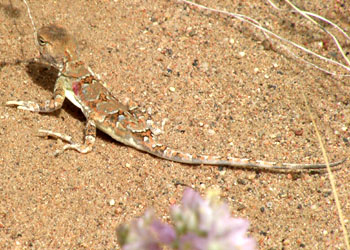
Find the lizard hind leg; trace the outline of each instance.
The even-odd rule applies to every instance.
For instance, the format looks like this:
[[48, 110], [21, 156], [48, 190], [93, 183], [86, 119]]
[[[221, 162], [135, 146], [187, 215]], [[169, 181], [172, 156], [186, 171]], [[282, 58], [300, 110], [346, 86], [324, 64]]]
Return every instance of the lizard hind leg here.
[[64, 134], [47, 130], [43, 130], [41, 129], [39, 130], [40, 136], [45, 137], [47, 136], [62, 140], [69, 143], [64, 146], [61, 150], [57, 150], [54, 155], [57, 156], [61, 154], [66, 150], [69, 149], [73, 149], [81, 153], [87, 153], [91, 151], [95, 142], [96, 134], [96, 126], [93, 120], [88, 120], [86, 124], [85, 131], [85, 136], [84, 143], [82, 144], [76, 143], [73, 141], [71, 136]]

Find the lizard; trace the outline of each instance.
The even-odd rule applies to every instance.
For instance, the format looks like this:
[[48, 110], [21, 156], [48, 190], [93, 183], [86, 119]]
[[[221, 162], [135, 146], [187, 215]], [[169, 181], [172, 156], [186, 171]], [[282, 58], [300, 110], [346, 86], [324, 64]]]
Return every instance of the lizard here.
[[[131, 107], [115, 98], [102, 80], [91, 71], [79, 57], [77, 41], [64, 27], [54, 24], [41, 27], [38, 31], [36, 41], [42, 60], [59, 70], [58, 76], [55, 85], [52, 99], [40, 103], [29, 101], [7, 101], [6, 106], [15, 106], [19, 109], [43, 113], [53, 112], [61, 108], [65, 99], [69, 99], [72, 103], [80, 109], [86, 118], [84, 143], [80, 144], [73, 141], [71, 136], [43, 129], [39, 130], [41, 135], [47, 137], [53, 137], [67, 142], [63, 149], [56, 152], [56, 156], [68, 149], [72, 149], [82, 153], [87, 153], [91, 151], [95, 142], [97, 128], [117, 141], [160, 158], [181, 163], [195, 165], [222, 165], [242, 168], [271, 170], [318, 170], [326, 168], [326, 164], [311, 164], [281, 163], [237, 158], [233, 157], [217, 156], [184, 153], [169, 147], [158, 142], [150, 124]], [[331, 163], [331, 167], [336, 166], [344, 162], [346, 159]]]

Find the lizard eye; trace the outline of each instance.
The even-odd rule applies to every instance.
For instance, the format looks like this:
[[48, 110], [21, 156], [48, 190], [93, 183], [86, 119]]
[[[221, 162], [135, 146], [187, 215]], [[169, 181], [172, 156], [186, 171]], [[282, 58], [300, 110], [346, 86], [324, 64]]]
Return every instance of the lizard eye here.
[[44, 46], [46, 43], [46, 42], [43, 38], [39, 37], [38, 40], [40, 46]]

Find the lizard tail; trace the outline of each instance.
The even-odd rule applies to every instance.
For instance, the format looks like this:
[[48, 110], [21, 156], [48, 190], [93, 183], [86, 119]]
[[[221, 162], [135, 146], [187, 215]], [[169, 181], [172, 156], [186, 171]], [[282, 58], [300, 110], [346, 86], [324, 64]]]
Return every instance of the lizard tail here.
[[[140, 149], [158, 157], [172, 161], [182, 163], [194, 165], [198, 165], [202, 164], [207, 165], [215, 165], [235, 167], [252, 169], [275, 170], [319, 170], [327, 168], [327, 164], [309, 164], [283, 163], [279, 164], [276, 162], [271, 162], [232, 157], [228, 157], [205, 155], [184, 153], [180, 151], [173, 149], [161, 144], [152, 144], [151, 147], [145, 145]], [[339, 165], [346, 161], [346, 158], [329, 164], [330, 167], [334, 167]]]
[[[115, 139], [120, 141], [139, 150], [143, 151], [160, 158], [176, 162], [193, 165], [210, 165], [225, 166], [258, 170], [279, 171], [294, 171], [313, 170], [318, 171], [327, 168], [327, 164], [322, 164], [314, 163], [309, 164], [285, 163], [272, 162], [255, 160], [241, 158], [218, 156], [185, 153], [171, 148], [158, 142], [154, 137], [152, 132], [148, 129], [144, 131], [138, 131], [138, 133], [130, 135], [127, 140], [116, 137]], [[347, 157], [343, 159], [329, 164], [330, 167], [334, 167], [339, 165], [346, 161]]]

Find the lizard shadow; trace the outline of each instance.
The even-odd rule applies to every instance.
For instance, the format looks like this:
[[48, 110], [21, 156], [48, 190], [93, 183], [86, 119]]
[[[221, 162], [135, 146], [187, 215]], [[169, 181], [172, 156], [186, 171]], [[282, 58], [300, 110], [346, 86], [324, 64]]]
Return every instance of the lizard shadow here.
[[58, 70], [46, 64], [32, 60], [31, 62], [30, 60], [26, 66], [26, 71], [34, 83], [46, 90], [51, 91], [53, 91], [54, 86], [57, 78], [58, 76]]
[[[29, 75], [33, 82], [42, 88], [53, 93], [54, 86], [58, 76], [59, 71], [55, 68], [49, 65], [31, 60], [26, 66], [26, 71], [28, 75]], [[74, 105], [68, 101], [65, 101], [62, 107], [68, 113], [75, 118], [83, 122], [85, 119], [84, 115]], [[60, 110], [50, 113], [46, 113], [46, 115], [50, 115], [55, 116], [61, 111]]]
[[[55, 68], [49, 65], [39, 62], [32, 60], [26, 66], [26, 71], [34, 83], [40, 87], [48, 91], [53, 92], [54, 86], [58, 76], [59, 71]], [[68, 100], [65, 100], [62, 107], [66, 112], [74, 118], [84, 123], [87, 121], [85, 117], [79, 108], [78, 108]], [[116, 143], [111, 137], [97, 130], [97, 136], [101, 137], [105, 141]], [[50, 113], [45, 113], [45, 115], [57, 116], [59, 114], [60, 110]]]

